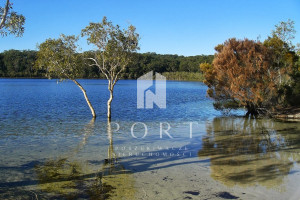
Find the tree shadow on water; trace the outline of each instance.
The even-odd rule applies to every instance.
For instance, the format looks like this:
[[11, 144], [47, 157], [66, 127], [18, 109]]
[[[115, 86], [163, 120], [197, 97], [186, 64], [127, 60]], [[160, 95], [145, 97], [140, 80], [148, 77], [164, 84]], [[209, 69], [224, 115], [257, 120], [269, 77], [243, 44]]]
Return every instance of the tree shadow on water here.
[[240, 185], [246, 187], [258, 184], [270, 188], [280, 186], [283, 182], [285, 177], [290, 174], [295, 162], [299, 162], [300, 158], [300, 142], [299, 127], [293, 127], [283, 122], [277, 122], [272, 120], [260, 119], [234, 118], [215, 118], [212, 123], [207, 123], [207, 135], [202, 140], [202, 149], [199, 150], [198, 155], [201, 158], [210, 158], [211, 177], [219, 181], [228, 186]]
[[[35, 161], [25, 165], [28, 169], [32, 170], [33, 169], [36, 175], [36, 180], [8, 181], [4, 183], [0, 183], [0, 198], [11, 199], [76, 199], [80, 198], [87, 199], [117, 199], [121, 196], [132, 200], [135, 192], [133, 186], [134, 181], [130, 173], [119, 163], [117, 158], [114, 153], [111, 126], [109, 122], [107, 126], [107, 132], [109, 141], [107, 158], [99, 164], [98, 170], [94, 171], [87, 169], [83, 162], [76, 160], [76, 156], [81, 149], [86, 145], [88, 139], [92, 134], [94, 130], [94, 119], [85, 126], [82, 141], [72, 151], [62, 158], [50, 159], [44, 162]], [[24, 167], [20, 166], [5, 170], [17, 170], [24, 173]]]
[[[294, 163], [300, 161], [299, 151], [300, 145], [299, 127], [271, 120], [250, 119], [226, 117], [227, 118], [216, 118], [211, 122], [206, 123], [206, 135], [199, 138], [195, 138], [187, 145], [188, 149], [159, 149], [147, 152], [143, 155], [118, 157], [114, 149], [112, 128], [110, 123], [107, 124], [108, 146], [106, 159], [100, 160], [89, 160], [88, 164], [99, 167], [96, 171], [87, 169], [85, 164], [76, 159], [76, 155], [86, 144], [94, 129], [94, 120], [85, 126], [82, 142], [65, 157], [49, 160], [45, 162], [35, 161], [20, 167], [13, 167], [5, 170], [21, 171], [25, 169], [34, 169], [37, 180], [9, 181], [0, 184], [1, 198], [10, 199], [17, 199], [18, 195], [22, 196], [27, 195], [33, 198], [37, 195], [39, 199], [55, 199], [59, 198], [70, 199], [82, 198], [95, 199], [119, 199], [123, 197], [133, 199], [136, 192], [135, 190], [133, 173], [142, 172], [192, 164], [210, 167], [212, 178], [229, 186], [240, 185], [245, 187], [258, 184], [268, 187], [274, 187], [283, 183], [284, 177], [291, 173]], [[199, 153], [192, 153], [195, 149]]]

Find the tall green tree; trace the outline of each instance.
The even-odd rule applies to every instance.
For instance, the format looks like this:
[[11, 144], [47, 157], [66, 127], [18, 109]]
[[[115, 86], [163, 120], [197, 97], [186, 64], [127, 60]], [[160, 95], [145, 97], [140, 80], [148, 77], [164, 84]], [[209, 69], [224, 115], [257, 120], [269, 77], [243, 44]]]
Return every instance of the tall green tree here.
[[133, 58], [133, 53], [137, 51], [139, 48], [138, 46], [139, 36], [136, 32], [136, 28], [131, 25], [126, 29], [121, 29], [118, 25], [114, 25], [104, 17], [101, 23], [91, 23], [86, 27], [82, 30], [81, 35], [87, 37], [88, 44], [93, 44], [98, 50], [94, 52], [94, 57], [86, 58], [92, 62], [91, 66], [96, 65], [99, 69], [101, 73], [105, 75], [105, 76], [108, 81], [108, 89], [110, 93], [110, 96], [107, 102], [107, 115], [108, 121], [111, 121], [111, 103], [113, 99], [113, 95], [114, 87], [122, 74], [124, 73], [126, 68]]
[[279, 75], [278, 80], [280, 85], [282, 85], [286, 84], [290, 80], [287, 74], [290, 73], [293, 67], [294, 61], [295, 52], [294, 51], [295, 46], [292, 44], [292, 40], [295, 38], [295, 34], [296, 32], [294, 26], [294, 21], [290, 20], [286, 21], [288, 22], [280, 22], [279, 24], [275, 25], [275, 30], [273, 30], [271, 36], [270, 36], [264, 41], [264, 45], [269, 48], [272, 52], [272, 58], [274, 62], [273, 68], [277, 69]]
[[293, 44], [293, 40], [295, 36], [296, 31], [294, 27], [294, 21], [289, 20], [285, 22], [281, 22], [275, 26], [275, 30], [273, 30], [271, 35], [264, 41], [264, 45], [269, 48], [272, 53], [272, 59], [274, 60], [274, 64], [272, 67], [278, 71], [278, 75], [279, 99], [281, 101], [277, 102], [284, 105], [289, 104], [296, 105], [296, 102], [300, 102], [300, 78], [299, 61], [298, 63], [299, 57], [296, 52], [295, 45]]
[[45, 69], [49, 78], [53, 77], [57, 77], [63, 79], [70, 79], [79, 87], [82, 92], [94, 118], [96, 117], [95, 111], [86, 93], [86, 90], [82, 86], [76, 79], [81, 74], [82, 70], [81, 66], [77, 64], [81, 58], [81, 55], [77, 53], [78, 47], [76, 43], [78, 41], [78, 37], [72, 36], [67, 36], [62, 34], [59, 39], [48, 39], [38, 46], [39, 50], [37, 56], [36, 66], [40, 69]]
[[14, 10], [13, 12], [12, 3], [8, 0], [6, 0], [5, 6], [4, 7], [0, 7], [0, 34], [3, 36], [7, 36], [8, 34], [12, 34], [18, 37], [22, 36], [24, 32], [25, 17], [23, 15], [17, 14]]

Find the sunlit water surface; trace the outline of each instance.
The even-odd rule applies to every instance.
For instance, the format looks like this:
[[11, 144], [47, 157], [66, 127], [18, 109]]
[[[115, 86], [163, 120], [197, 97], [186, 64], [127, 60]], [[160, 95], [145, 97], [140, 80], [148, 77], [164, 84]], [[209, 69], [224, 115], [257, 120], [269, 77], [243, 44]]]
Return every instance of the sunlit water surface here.
[[296, 122], [287, 122], [268, 119], [248, 119], [241, 117], [244, 113], [242, 110], [225, 117], [219, 112], [213, 109], [212, 101], [206, 97], [206, 86], [198, 82], [185, 82], [167, 81], [167, 108], [136, 109], [136, 80], [120, 80], [115, 89], [115, 97], [112, 104], [112, 124], [106, 122], [106, 102], [109, 96], [105, 80], [79, 80], [85, 88], [98, 115], [96, 120], [91, 119], [90, 111], [79, 88], [70, 81], [60, 83], [55, 80], [0, 79], [0, 199], [185, 199], [257, 199], [299, 199], [300, 169], [300, 124]]

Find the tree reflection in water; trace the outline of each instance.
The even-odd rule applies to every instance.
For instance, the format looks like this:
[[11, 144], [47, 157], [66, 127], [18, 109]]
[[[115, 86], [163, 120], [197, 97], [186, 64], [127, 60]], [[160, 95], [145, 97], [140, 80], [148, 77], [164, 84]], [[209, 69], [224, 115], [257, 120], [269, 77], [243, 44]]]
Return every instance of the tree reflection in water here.
[[40, 189], [45, 192], [52, 198], [61, 198], [61, 197], [69, 199], [81, 198], [98, 199], [120, 199], [121, 197], [127, 199], [133, 199], [135, 194], [134, 187], [134, 180], [130, 172], [126, 171], [123, 166], [119, 163], [113, 148], [113, 136], [111, 127], [111, 123], [108, 122], [107, 127], [107, 132], [109, 141], [108, 150], [108, 157], [104, 161], [98, 172], [94, 173], [84, 168], [84, 163], [74, 160], [74, 158], [79, 151], [84, 147], [88, 138], [94, 130], [94, 118], [85, 128], [83, 140], [68, 157], [54, 160], [50, 160], [41, 165], [37, 165], [35, 169], [38, 179]]
[[295, 126], [291, 128], [291, 124], [275, 121], [266, 119], [256, 119], [240, 118], [225, 117], [221, 118], [216, 118], [210, 123], [206, 123], [207, 135], [202, 138], [202, 148], [198, 153], [199, 157], [210, 157], [211, 177], [219, 181], [228, 186], [235, 186], [233, 185], [248, 186], [255, 185], [258, 183], [269, 188], [278, 186], [282, 184], [285, 176], [289, 174], [295, 162], [300, 162], [300, 145], [299, 124], [295, 123]]

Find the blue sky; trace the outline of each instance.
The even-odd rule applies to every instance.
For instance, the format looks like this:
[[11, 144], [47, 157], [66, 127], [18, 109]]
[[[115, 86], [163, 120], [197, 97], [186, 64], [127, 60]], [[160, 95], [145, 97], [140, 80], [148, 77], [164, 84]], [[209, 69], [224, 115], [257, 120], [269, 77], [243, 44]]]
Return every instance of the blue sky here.
[[[11, 0], [14, 4], [14, 10], [26, 16], [25, 32], [22, 38], [18, 38], [11, 36], [0, 38], [0, 52], [11, 49], [30, 49], [37, 50], [36, 46], [48, 38], [57, 38], [61, 33], [68, 34], [80, 34], [81, 29], [88, 25], [89, 22], [100, 22], [105, 15], [115, 24], [118, 24], [125, 28], [130, 23], [137, 27], [137, 32], [141, 35], [140, 45], [141, 49], [140, 52], [154, 52], [162, 54], [175, 54], [188, 56], [206, 54], [214, 54], [214, 47], [229, 38], [234, 37], [241, 39], [246, 37], [250, 39], [256, 39], [259, 35], [263, 41], [278, 22], [290, 19], [295, 20], [295, 28], [297, 32], [294, 43], [300, 42], [300, 1], [296, 0], [271, 0], [205, 0], [104, 0]], [[85, 40], [81, 38], [80, 45], [83, 50], [88, 50], [93, 48], [86, 44]], [[5, 0], [0, 0], [2, 7]]]

